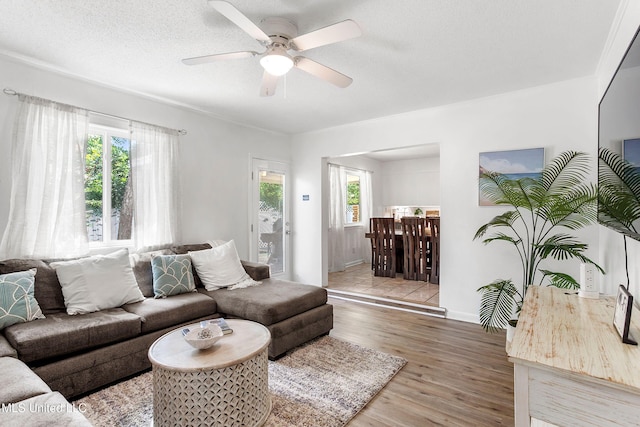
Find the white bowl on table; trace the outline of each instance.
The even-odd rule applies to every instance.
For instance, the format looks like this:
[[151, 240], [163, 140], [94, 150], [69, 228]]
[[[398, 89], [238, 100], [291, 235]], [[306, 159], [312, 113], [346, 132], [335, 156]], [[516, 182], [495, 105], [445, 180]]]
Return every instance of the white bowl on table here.
[[197, 349], [207, 349], [213, 346], [224, 335], [220, 327], [214, 324], [203, 322], [199, 327], [187, 328], [183, 329], [182, 333], [186, 342]]

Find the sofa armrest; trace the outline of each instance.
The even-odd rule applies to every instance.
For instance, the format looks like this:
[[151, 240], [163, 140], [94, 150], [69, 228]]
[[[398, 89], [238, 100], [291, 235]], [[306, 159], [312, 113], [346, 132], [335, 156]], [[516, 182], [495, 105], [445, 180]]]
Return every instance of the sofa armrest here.
[[242, 265], [249, 276], [254, 280], [259, 281], [270, 277], [270, 266], [266, 264], [241, 260]]

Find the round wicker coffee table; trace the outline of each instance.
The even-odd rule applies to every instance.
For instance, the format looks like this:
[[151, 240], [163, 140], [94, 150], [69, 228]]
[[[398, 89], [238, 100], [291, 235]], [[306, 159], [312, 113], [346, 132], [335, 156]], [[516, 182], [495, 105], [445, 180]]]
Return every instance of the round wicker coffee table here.
[[[182, 336], [182, 328], [165, 334], [153, 343], [149, 350], [148, 355], [153, 367], [154, 417], [154, 426], [198, 425], [207, 426], [260, 426], [265, 422], [271, 410], [271, 403], [268, 385], [268, 346], [271, 338], [268, 329], [261, 324], [245, 320], [227, 319], [227, 322], [234, 332], [221, 338], [211, 349], [198, 350], [190, 346]], [[196, 323], [185, 327], [199, 327]]]

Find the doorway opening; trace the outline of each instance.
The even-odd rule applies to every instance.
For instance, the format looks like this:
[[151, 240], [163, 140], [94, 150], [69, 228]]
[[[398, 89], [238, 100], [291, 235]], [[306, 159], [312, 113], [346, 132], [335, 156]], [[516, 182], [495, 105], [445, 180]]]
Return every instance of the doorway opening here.
[[[398, 222], [401, 216], [424, 215], [426, 211], [439, 212], [440, 196], [440, 157], [439, 144], [425, 144], [423, 145], [329, 158], [325, 159], [328, 164], [340, 165], [349, 170], [371, 172], [370, 206], [368, 214], [364, 207], [368, 201], [362, 200], [358, 202], [358, 221], [352, 224], [345, 218], [342, 248], [344, 256], [344, 268], [332, 268], [336, 265], [331, 258], [331, 252], [336, 246], [332, 240], [337, 233], [330, 231], [328, 237], [329, 255], [327, 289], [332, 296], [360, 299], [364, 302], [377, 303], [403, 304], [409, 307], [422, 306], [436, 309], [440, 307], [439, 295], [440, 285], [422, 281], [404, 280], [401, 272], [394, 278], [375, 276], [372, 269], [371, 242], [365, 235], [369, 230], [369, 217], [395, 216]], [[325, 206], [327, 210], [332, 209], [331, 194]], [[331, 193], [331, 183], [327, 181], [327, 187]], [[348, 188], [344, 193], [349, 194]]]

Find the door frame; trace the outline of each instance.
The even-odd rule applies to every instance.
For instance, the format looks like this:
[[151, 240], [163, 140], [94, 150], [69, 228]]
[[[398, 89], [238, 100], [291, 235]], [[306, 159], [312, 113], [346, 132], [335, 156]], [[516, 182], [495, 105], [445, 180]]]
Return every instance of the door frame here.
[[258, 179], [258, 175], [259, 169], [267, 169], [274, 172], [283, 173], [285, 177], [284, 190], [284, 201], [283, 214], [285, 221], [283, 229], [284, 233], [283, 251], [284, 255], [284, 271], [280, 273], [272, 273], [270, 277], [276, 277], [288, 280], [292, 277], [291, 234], [290, 235], [291, 225], [291, 170], [289, 162], [278, 159], [269, 159], [262, 156], [257, 156], [251, 155], [249, 165], [249, 201], [248, 218], [249, 240], [249, 260], [253, 262], [258, 262], [258, 226], [257, 222], [259, 194]]

